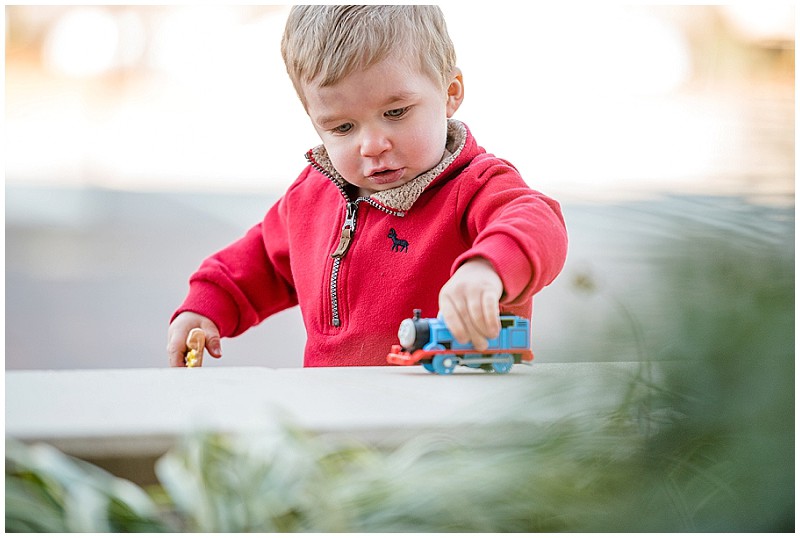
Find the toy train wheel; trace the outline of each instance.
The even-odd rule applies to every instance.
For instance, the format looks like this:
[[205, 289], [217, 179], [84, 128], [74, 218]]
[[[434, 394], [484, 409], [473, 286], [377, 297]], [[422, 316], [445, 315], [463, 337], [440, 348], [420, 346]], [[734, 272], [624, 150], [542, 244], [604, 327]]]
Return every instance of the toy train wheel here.
[[453, 372], [458, 363], [455, 355], [437, 355], [433, 358], [432, 363], [433, 371], [440, 375], [447, 375]]
[[508, 373], [512, 368], [514, 364], [514, 359], [512, 355], [508, 354], [501, 354], [496, 356], [493, 362], [493, 369], [495, 373], [502, 374]]
[[[444, 345], [430, 343], [422, 348], [426, 351], [441, 351], [445, 350]], [[421, 362], [421, 363], [426, 370], [431, 373], [435, 373], [435, 369], [433, 363], [433, 359], [429, 359]]]

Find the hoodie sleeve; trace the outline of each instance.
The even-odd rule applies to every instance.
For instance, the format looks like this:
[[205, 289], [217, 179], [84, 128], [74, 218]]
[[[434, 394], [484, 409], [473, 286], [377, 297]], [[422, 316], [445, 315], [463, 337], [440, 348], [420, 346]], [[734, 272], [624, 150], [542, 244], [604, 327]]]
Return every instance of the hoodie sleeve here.
[[451, 273], [470, 258], [483, 257], [491, 262], [503, 282], [505, 292], [500, 302], [506, 306], [521, 305], [553, 281], [563, 268], [567, 252], [567, 231], [559, 203], [545, 195], [528, 187], [513, 166], [497, 158], [492, 158], [470, 165], [476, 168], [467, 174], [460, 190], [458, 211], [462, 211], [462, 232], [471, 247], [454, 261]]
[[207, 317], [215, 323], [223, 337], [237, 336], [272, 314], [298, 304], [289, 266], [289, 245], [285, 215], [286, 207], [285, 198], [281, 198], [268, 212], [262, 222], [254, 226], [240, 239], [204, 260], [197, 271], [190, 278], [188, 295], [173, 317], [185, 311], [192, 311]]

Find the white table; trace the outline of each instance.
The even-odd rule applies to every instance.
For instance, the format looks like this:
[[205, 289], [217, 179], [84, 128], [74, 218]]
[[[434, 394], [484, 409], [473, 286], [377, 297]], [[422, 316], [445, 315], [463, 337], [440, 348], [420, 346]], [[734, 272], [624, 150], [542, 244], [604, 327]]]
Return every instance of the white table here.
[[90, 460], [157, 458], [184, 436], [195, 431], [244, 433], [271, 429], [285, 421], [320, 435], [345, 435], [378, 444], [395, 444], [426, 431], [457, 432], [479, 425], [497, 421], [551, 421], [608, 408], [623, 399], [630, 380], [640, 366], [636, 363], [534, 363], [530, 366], [517, 364], [510, 373], [502, 375], [459, 367], [453, 375], [441, 376], [426, 372], [421, 366], [403, 367], [275, 369], [254, 367], [207, 367], [191, 369], [133, 369], [37, 371], [6, 371], [6, 436], [26, 442], [48, 442], [66, 453]]

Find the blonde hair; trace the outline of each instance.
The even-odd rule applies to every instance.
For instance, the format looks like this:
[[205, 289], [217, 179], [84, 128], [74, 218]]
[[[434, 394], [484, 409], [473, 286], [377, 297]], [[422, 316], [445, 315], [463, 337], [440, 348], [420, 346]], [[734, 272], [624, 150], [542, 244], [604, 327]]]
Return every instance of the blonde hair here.
[[446, 88], [456, 63], [455, 49], [448, 34], [443, 14], [438, 6], [401, 5], [362, 5], [354, 6], [332, 5], [295, 6], [291, 9], [282, 39], [281, 50], [287, 70], [297, 93], [304, 105], [303, 85], [313, 82], [323, 87], [335, 84], [352, 72], [368, 68], [395, 53], [399, 53], [413, 62], [415, 56], [423, 73]]

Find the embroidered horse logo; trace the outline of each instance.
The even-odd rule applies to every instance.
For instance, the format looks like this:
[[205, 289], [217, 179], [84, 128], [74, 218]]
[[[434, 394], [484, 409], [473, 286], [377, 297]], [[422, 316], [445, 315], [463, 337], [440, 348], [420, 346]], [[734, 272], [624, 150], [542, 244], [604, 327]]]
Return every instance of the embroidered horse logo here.
[[403, 252], [407, 251], [409, 245], [408, 241], [401, 239], [397, 238], [396, 232], [394, 228], [391, 228], [387, 237], [391, 239], [393, 244], [391, 251]]

